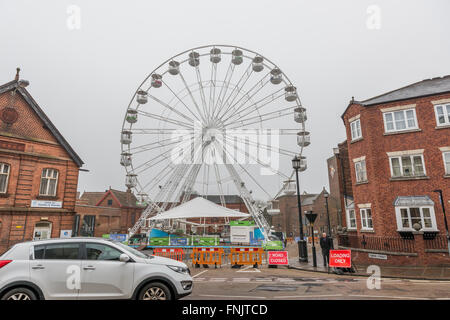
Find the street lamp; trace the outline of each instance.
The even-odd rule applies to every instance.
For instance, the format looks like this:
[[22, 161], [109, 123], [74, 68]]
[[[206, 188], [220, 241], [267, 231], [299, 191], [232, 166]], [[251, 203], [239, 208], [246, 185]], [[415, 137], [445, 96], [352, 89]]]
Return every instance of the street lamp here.
[[298, 171], [304, 171], [306, 168], [306, 161], [305, 157], [295, 156], [292, 160], [292, 166], [296, 173], [296, 177], [297, 199], [298, 204], [299, 224], [299, 228], [300, 238], [298, 244], [299, 258], [299, 262], [308, 262], [307, 247], [306, 241], [304, 239], [302, 214], [301, 201], [299, 185], [299, 178]]
[[315, 219], [316, 221], [317, 215], [318, 214], [311, 212], [313, 211], [307, 211], [307, 213], [305, 213], [306, 218], [307, 218], [311, 228], [312, 249], [313, 261], [313, 267], [317, 267], [317, 263], [316, 252], [314, 234], [314, 229], [313, 227]]
[[437, 189], [437, 190], [432, 191], [438, 193], [442, 208], [444, 216], [444, 220], [446, 231], [447, 241], [448, 245], [449, 257], [450, 255], [450, 237], [448, 225], [446, 215], [444, 202], [443, 197], [443, 193], [441, 189]]
[[331, 249], [333, 249], [333, 239], [332, 234], [330, 220], [329, 209], [328, 202], [329, 194], [324, 187], [323, 193], [326, 203], [327, 220], [328, 228], [328, 234], [331, 239], [332, 244]]

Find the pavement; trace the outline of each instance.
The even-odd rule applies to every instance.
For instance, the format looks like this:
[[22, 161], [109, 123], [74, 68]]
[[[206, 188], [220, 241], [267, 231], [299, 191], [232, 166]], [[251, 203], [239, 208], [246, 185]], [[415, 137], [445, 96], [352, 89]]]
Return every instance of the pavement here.
[[[442, 266], [444, 267], [427, 267], [405, 266], [383, 266], [379, 265], [382, 278], [389, 278], [415, 279], [422, 280], [450, 280], [450, 267]], [[288, 244], [287, 248], [289, 253], [289, 257], [290, 268], [305, 271], [327, 273], [333, 273], [333, 269], [331, 268], [324, 267], [322, 254], [319, 246], [316, 246], [317, 268], [313, 267], [312, 249], [310, 244], [308, 246], [308, 262], [306, 263], [299, 262], [298, 249], [296, 244]], [[373, 273], [367, 271], [368, 265], [355, 265], [355, 273], [344, 273], [344, 276], [369, 276]]]

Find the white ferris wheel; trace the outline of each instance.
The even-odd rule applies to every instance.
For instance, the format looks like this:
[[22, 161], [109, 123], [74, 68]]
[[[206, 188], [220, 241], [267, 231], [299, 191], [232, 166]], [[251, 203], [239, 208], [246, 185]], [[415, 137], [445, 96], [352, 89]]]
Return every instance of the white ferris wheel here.
[[150, 73], [138, 87], [127, 108], [121, 132], [121, 164], [126, 170], [126, 186], [135, 190], [136, 194], [148, 205], [134, 227], [129, 230], [130, 236], [142, 229], [151, 228], [147, 220], [151, 215], [158, 214], [190, 199], [194, 192], [200, 196], [219, 195], [221, 206], [226, 206], [226, 195], [239, 195], [267, 240], [270, 227], [262, 215], [264, 208], [270, 214], [277, 214], [276, 199], [282, 192], [295, 190], [291, 160], [297, 155], [301, 165], [299, 171], [306, 170], [306, 158], [303, 154], [303, 149], [310, 144], [310, 134], [305, 130], [306, 110], [302, 105], [297, 93], [297, 89], [281, 69], [265, 57], [251, 50], [229, 45], [209, 45], [186, 50], [166, 60]]

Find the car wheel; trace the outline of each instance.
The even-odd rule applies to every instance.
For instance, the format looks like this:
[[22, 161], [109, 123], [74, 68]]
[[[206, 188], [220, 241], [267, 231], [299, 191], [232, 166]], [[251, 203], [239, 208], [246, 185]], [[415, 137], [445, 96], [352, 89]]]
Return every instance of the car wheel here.
[[1, 300], [37, 300], [37, 298], [36, 294], [32, 291], [26, 288], [16, 288], [11, 290], [4, 295], [3, 296]]
[[172, 296], [170, 291], [168, 287], [162, 283], [158, 282], [154, 282], [146, 285], [144, 287], [141, 291], [139, 296], [139, 300], [171, 300]]

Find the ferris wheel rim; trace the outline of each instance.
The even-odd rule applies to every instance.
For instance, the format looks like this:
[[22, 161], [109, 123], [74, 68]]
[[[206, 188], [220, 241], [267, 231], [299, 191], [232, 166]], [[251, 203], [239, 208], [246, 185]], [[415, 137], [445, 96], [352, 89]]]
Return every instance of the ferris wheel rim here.
[[[220, 47], [237, 49], [246, 52], [262, 57], [263, 59], [264, 66], [280, 70], [280, 68], [271, 60], [255, 51], [240, 46], [217, 44], [209, 44], [207, 45], [199, 46], [185, 50], [167, 59], [149, 73], [135, 91], [126, 110], [128, 111], [134, 102], [137, 93], [152, 76], [156, 72], [161, 68], [177, 58], [190, 52], [207, 48], [213, 48]], [[293, 85], [286, 73], [282, 72], [283, 76], [282, 80], [285, 85]], [[297, 94], [295, 101], [297, 107], [302, 107], [300, 98]], [[136, 191], [143, 192], [145, 191], [142, 186], [139, 180], [138, 184], [141, 190], [138, 190], [137, 185], [133, 187]], [[130, 149], [130, 145], [124, 147], [123, 142], [121, 144], [122, 153]], [[122, 131], [126, 130], [126, 117], [125, 115], [122, 125]], [[130, 170], [125, 166], [127, 174], [135, 172], [132, 164]], [[275, 196], [274, 199], [280, 195], [284, 189], [284, 185]], [[179, 62], [180, 65], [187, 62], [190, 59], [184, 59]], [[304, 145], [300, 147], [299, 155], [303, 154]], [[306, 125], [302, 122], [300, 127], [304, 130]], [[248, 59], [252, 59], [252, 56], [241, 55]], [[161, 75], [165, 75], [169, 70], [165, 70]], [[198, 56], [205, 56], [209, 53], [205, 53]], [[227, 52], [220, 52], [223, 54], [232, 54]], [[294, 173], [292, 170], [290, 177], [291, 179]], [[130, 131], [134, 125], [130, 124]], [[146, 91], [150, 91], [151, 85]]]

